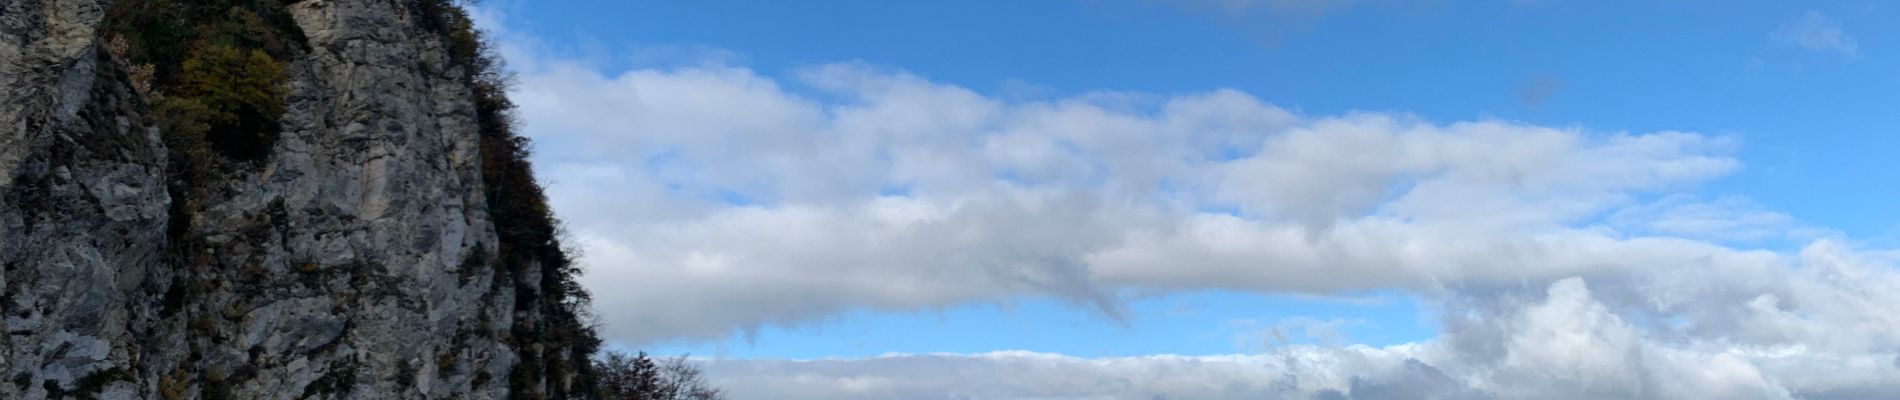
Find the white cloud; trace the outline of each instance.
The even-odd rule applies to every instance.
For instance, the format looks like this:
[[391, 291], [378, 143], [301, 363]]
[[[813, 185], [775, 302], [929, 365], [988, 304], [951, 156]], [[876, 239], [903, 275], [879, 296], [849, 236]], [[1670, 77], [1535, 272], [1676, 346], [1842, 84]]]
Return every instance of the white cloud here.
[[1403, 363], [1404, 358], [1392, 351], [1368, 348], [1334, 349], [1300, 347], [1275, 355], [1241, 356], [1150, 356], [1091, 359], [1027, 352], [1002, 352], [967, 355], [941, 354], [919, 355], [895, 355], [853, 360], [738, 360], [707, 363], [709, 373], [732, 389], [734, 398], [831, 399], [906, 398], [982, 399], [999, 398], [1087, 399], [1177, 398], [1182, 399], [1251, 398], [1278, 398], [1329, 389], [1342, 390], [1351, 384], [1349, 376], [1328, 375], [1327, 371], [1390, 369]]
[[1797, 46], [1812, 51], [1834, 53], [1847, 58], [1858, 57], [1858, 44], [1853, 38], [1844, 33], [1840, 24], [1819, 11], [1808, 11], [1799, 18], [1783, 25], [1770, 35], [1771, 39], [1778, 44]]
[[[615, 339], [640, 342], [679, 337], [714, 338], [742, 328], [813, 321], [850, 309], [913, 310], [1031, 296], [1062, 296], [1115, 315], [1122, 289], [1290, 291], [1315, 292], [1546, 280], [1702, 258], [1736, 256], [1729, 250], [1654, 238], [1624, 238], [1575, 225], [1628, 201], [1631, 196], [1715, 177], [1734, 169], [1731, 140], [1684, 133], [1598, 134], [1493, 121], [1441, 125], [1383, 113], [1305, 119], [1241, 93], [1226, 90], [1172, 97], [1145, 108], [1102, 103], [1089, 96], [1015, 104], [897, 72], [844, 63], [810, 69], [796, 82], [780, 82], [734, 66], [634, 71], [610, 77], [576, 66], [549, 63], [550, 68], [525, 73], [515, 98], [542, 150], [541, 166], [553, 175], [552, 198], [585, 249], [599, 297]], [[827, 101], [791, 91], [796, 84], [842, 99]], [[1238, 215], [1203, 210], [1237, 208]]]
[[1630, 232], [1676, 236], [1703, 240], [1756, 242], [1775, 239], [1811, 239], [1828, 235], [1819, 229], [1800, 226], [1790, 215], [1764, 209], [1746, 198], [1731, 196], [1705, 202], [1687, 194], [1666, 197], [1650, 204], [1622, 208], [1609, 217], [1609, 221], [1620, 229]]
[[[1796, 254], [1741, 247], [1735, 243], [1810, 238], [1792, 218], [1731, 196], [1705, 203], [1688, 194], [1697, 184], [1738, 170], [1733, 138], [1682, 132], [1624, 133], [1489, 120], [1443, 123], [1392, 113], [1301, 116], [1234, 89], [1171, 95], [1105, 92], [1034, 100], [1004, 98], [860, 63], [819, 65], [780, 79], [719, 60], [607, 74], [575, 59], [547, 56], [533, 40], [503, 33], [505, 50], [522, 74], [514, 97], [538, 147], [537, 166], [551, 182], [550, 195], [581, 249], [608, 339], [635, 346], [670, 340], [714, 339], [769, 325], [808, 325], [854, 310], [909, 311], [1032, 297], [1058, 297], [1110, 317], [1120, 316], [1125, 294], [1212, 290], [1333, 295], [1363, 290], [1405, 290], [1444, 317], [1442, 337], [1389, 348], [1290, 346], [1242, 356], [1154, 356], [1094, 359], [1017, 352], [824, 360], [723, 360], [710, 366], [734, 391], [780, 398], [1188, 398], [1275, 397], [1346, 398], [1885, 398], [1900, 394], [1900, 283], [1891, 254], [1819, 239]], [[1344, 321], [1315, 319], [1274, 323], [1325, 344]]]
[[[1009, 398], [1088, 399], [1307, 398], [1312, 399], [1585, 399], [1608, 398], [1685, 399], [1834, 399], [1889, 398], [1900, 394], [1900, 366], [1892, 365], [1897, 353], [1890, 342], [1882, 351], [1836, 351], [1778, 341], [1757, 342], [1731, 337], [1662, 338], [1653, 329], [1668, 329], [1627, 321], [1597, 296], [1585, 280], [1572, 278], [1552, 282], [1540, 296], [1494, 302], [1499, 314], [1450, 325], [1444, 337], [1424, 342], [1387, 347], [1294, 345], [1250, 355], [1083, 358], [1023, 352], [971, 354], [890, 355], [860, 359], [783, 360], [702, 360], [712, 373], [740, 397], [857, 399], [862, 398]], [[1822, 259], [1855, 256], [1825, 242], [1808, 249], [1809, 263], [1831, 263]], [[1887, 285], [1899, 281], [1890, 269], [1877, 279]], [[1892, 325], [1868, 326], [1863, 332], [1891, 332]], [[1835, 306], [1817, 298], [1816, 308]]]

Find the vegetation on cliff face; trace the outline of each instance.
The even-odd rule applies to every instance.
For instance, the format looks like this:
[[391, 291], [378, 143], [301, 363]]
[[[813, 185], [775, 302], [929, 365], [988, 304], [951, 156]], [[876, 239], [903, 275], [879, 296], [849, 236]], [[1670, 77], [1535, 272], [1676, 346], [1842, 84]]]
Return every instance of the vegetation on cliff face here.
[[[517, 315], [537, 315], [541, 318], [517, 318], [511, 333], [520, 362], [509, 377], [512, 395], [517, 399], [597, 397], [599, 388], [590, 360], [601, 344], [592, 325], [586, 319], [591, 296], [575, 279], [581, 272], [560, 242], [558, 224], [528, 161], [531, 144], [529, 139], [516, 135], [514, 105], [505, 95], [511, 79], [493, 49], [485, 43], [466, 11], [449, 0], [416, 0], [409, 3], [416, 13], [431, 18], [427, 27], [438, 30], [445, 36], [453, 65], [463, 69], [462, 75], [473, 92], [478, 121], [486, 198], [499, 238], [497, 281], [516, 282], [515, 301]], [[523, 341], [542, 340], [547, 347], [528, 346]]]
[[[122, 0], [109, 9], [105, 27], [117, 56], [134, 66], [136, 85], [147, 90], [154, 101], [168, 145], [183, 148], [174, 157], [189, 157], [198, 164], [209, 164], [213, 154], [237, 161], [258, 161], [269, 155], [276, 138], [285, 100], [285, 63], [302, 51], [303, 35], [279, 1], [267, 0]], [[203, 175], [211, 171], [190, 171]]]
[[[172, 254], [181, 264], [200, 266], [193, 216], [205, 206], [212, 184], [235, 169], [265, 161], [275, 144], [286, 102], [286, 64], [303, 51], [304, 35], [279, 0], [121, 0], [108, 9], [103, 28], [109, 48], [116, 58], [129, 66], [134, 86], [147, 96], [169, 154], [167, 182], [172, 201], [169, 224]], [[197, 286], [201, 282], [176, 282], [173, 292]]]
[[[178, 318], [204, 321], [206, 334], [214, 319], [186, 309], [210, 288], [230, 286], [228, 269], [248, 268], [210, 258], [196, 216], [207, 209], [220, 187], [270, 161], [285, 114], [290, 64], [310, 51], [303, 34], [289, 14], [284, 0], [120, 0], [110, 7], [102, 30], [111, 53], [126, 66], [134, 87], [146, 96], [169, 153], [167, 187], [172, 199], [168, 251], [172, 264], [186, 270], [165, 288], [164, 310]], [[589, 319], [589, 293], [575, 281], [580, 271], [560, 241], [558, 225], [529, 163], [530, 140], [515, 134], [514, 106], [505, 96], [511, 79], [457, 0], [393, 0], [409, 11], [423, 31], [442, 41], [449, 54], [449, 76], [458, 76], [471, 91], [478, 128], [485, 200], [498, 237], [498, 247], [481, 255], [499, 290], [513, 292], [514, 327], [498, 335], [513, 348], [518, 361], [507, 378], [513, 399], [597, 398], [602, 395], [593, 373], [592, 357], [601, 344]], [[198, 377], [203, 395], [226, 379]], [[181, 392], [187, 387], [173, 382], [166, 391]]]
[[[190, 354], [194, 361], [215, 353], [231, 339], [219, 332], [219, 323], [242, 315], [244, 301], [220, 300], [214, 305], [207, 293], [240, 280], [240, 285], [258, 286], [261, 268], [231, 265], [213, 257], [198, 218], [224, 181], [266, 161], [275, 146], [287, 100], [287, 65], [304, 51], [305, 37], [280, 0], [122, 0], [111, 4], [101, 29], [106, 47], [116, 61], [126, 66], [132, 86], [144, 96], [167, 151], [165, 186], [170, 198], [165, 258], [180, 270], [165, 284], [160, 313], [164, 317], [188, 320]], [[162, 397], [185, 398], [193, 386], [201, 399], [227, 398], [232, 386], [253, 378], [255, 367], [221, 372], [193, 365], [141, 366], [171, 370], [159, 384]], [[166, 344], [148, 343], [153, 349]]]

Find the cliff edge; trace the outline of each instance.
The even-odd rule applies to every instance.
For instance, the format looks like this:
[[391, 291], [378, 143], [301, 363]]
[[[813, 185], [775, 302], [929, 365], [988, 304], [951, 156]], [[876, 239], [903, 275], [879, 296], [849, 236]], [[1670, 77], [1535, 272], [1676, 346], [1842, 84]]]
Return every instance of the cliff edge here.
[[572, 281], [577, 272], [557, 241], [556, 226], [525, 159], [527, 143], [513, 134], [504, 76], [460, 7], [447, 0], [0, 0], [0, 288], [0, 330], [0, 398], [211, 399], [502, 398], [594, 398], [588, 360], [599, 344], [586, 320], [587, 295]]

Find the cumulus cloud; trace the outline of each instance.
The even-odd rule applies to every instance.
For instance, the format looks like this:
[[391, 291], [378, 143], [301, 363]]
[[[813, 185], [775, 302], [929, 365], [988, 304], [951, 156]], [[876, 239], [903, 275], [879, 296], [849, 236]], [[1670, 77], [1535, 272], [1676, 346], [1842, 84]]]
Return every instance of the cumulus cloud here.
[[1784, 24], [1770, 35], [1771, 39], [1778, 44], [1795, 46], [1812, 51], [1827, 53], [1834, 53], [1847, 58], [1858, 57], [1858, 43], [1851, 37], [1844, 33], [1839, 23], [1818, 11], [1808, 11], [1799, 18]]
[[[1303, 118], [1237, 91], [1224, 90], [1167, 97], [1133, 107], [1088, 96], [1011, 103], [904, 73], [851, 64], [817, 66], [786, 82], [729, 66], [630, 71], [613, 77], [572, 65], [525, 73], [515, 99], [543, 151], [542, 166], [553, 179], [552, 196], [595, 268], [587, 282], [598, 286], [614, 338], [635, 342], [681, 337], [719, 338], [739, 328], [813, 321], [854, 308], [913, 310], [1032, 296], [1060, 296], [1114, 316], [1120, 290], [1135, 289], [1332, 293], [1368, 289], [1509, 284], [1747, 254], [1664, 238], [1628, 237], [1577, 225], [1647, 193], [1716, 177], [1736, 168], [1730, 139], [1675, 132], [1643, 134], [1597, 133], [1493, 121], [1439, 124], [1382, 112]], [[824, 93], [801, 96], [793, 86]]]
[[1261, 326], [1316, 338], [1324, 345], [1278, 346], [1250, 355], [1086, 358], [1030, 353], [892, 355], [865, 359], [711, 361], [708, 370], [741, 397], [814, 398], [1888, 398], [1900, 395], [1900, 291], [1893, 254], [1820, 239], [1794, 254], [1740, 246], [1755, 241], [1804, 239], [1792, 218], [1730, 196], [1707, 202], [1689, 194], [1696, 185], [1740, 169], [1734, 138], [1686, 132], [1605, 132], [1495, 120], [1440, 122], [1399, 113], [1297, 114], [1235, 89], [1173, 94], [1099, 92], [1049, 97], [1000, 97], [864, 63], [824, 64], [773, 77], [723, 59], [609, 73], [577, 59], [550, 56], [532, 40], [502, 32], [504, 50], [521, 74], [516, 99], [554, 202], [580, 248], [608, 340], [636, 346], [671, 340], [717, 339], [765, 326], [811, 324], [854, 310], [911, 311], [1034, 297], [1059, 297], [1107, 318], [1118, 318], [1129, 295], [1213, 290], [1331, 295], [1369, 290], [1404, 290], [1443, 316], [1441, 337], [1392, 347], [1334, 346], [1340, 320], [1289, 320]]

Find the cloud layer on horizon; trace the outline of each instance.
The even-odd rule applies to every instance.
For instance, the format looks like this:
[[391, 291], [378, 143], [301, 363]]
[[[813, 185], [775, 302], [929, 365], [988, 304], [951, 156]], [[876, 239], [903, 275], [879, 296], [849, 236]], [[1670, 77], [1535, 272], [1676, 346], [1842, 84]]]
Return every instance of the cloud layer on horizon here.
[[[1444, 317], [1441, 337], [1387, 348], [1296, 346], [1239, 356], [1084, 358], [1022, 352], [910, 355], [828, 360], [710, 360], [710, 373], [737, 394], [768, 393], [777, 398], [1175, 398], [1282, 397], [1379, 399], [1434, 394], [1449, 398], [1888, 398], [1900, 396], [1900, 299], [1894, 252], [1860, 248], [1740, 197], [1699, 198], [1693, 188], [1741, 169], [1735, 138], [1686, 132], [1622, 133], [1491, 120], [1440, 123], [1392, 111], [1306, 116], [1233, 89], [1171, 95], [1103, 92], [1027, 100], [994, 96], [901, 71], [856, 63], [817, 65], [780, 79], [722, 60], [611, 73], [574, 58], [550, 56], [529, 37], [513, 36], [488, 19], [521, 76], [513, 97], [538, 147], [537, 164], [583, 258], [608, 339], [629, 345], [721, 338], [762, 327], [812, 324], [855, 310], [904, 312], [1036, 297], [1059, 297], [1114, 319], [1130, 295], [1217, 290], [1328, 295], [1394, 288], [1418, 297]], [[1810, 243], [1795, 253], [1761, 247], [1772, 240]]]
[[[781, 360], [705, 360], [710, 372], [739, 398], [829, 399], [884, 398], [1169, 398], [1448, 399], [1584, 399], [1607, 398], [1682, 399], [1891, 399], [1900, 393], [1900, 354], [1889, 350], [1824, 349], [1832, 339], [1811, 336], [1801, 344], [1742, 343], [1705, 338], [1672, 338], [1670, 333], [1652, 331], [1613, 312], [1581, 278], [1569, 278], [1552, 283], [1541, 297], [1504, 301], [1502, 314], [1468, 318], [1434, 340], [1387, 347], [1294, 345], [1251, 355], [1083, 358], [1025, 352], [999, 352], [979, 354], [895, 354], [862, 359]], [[1867, 271], [1835, 245], [1821, 243], [1802, 252], [1817, 274]], [[1771, 297], [1749, 303], [1751, 308], [1778, 307]]]

